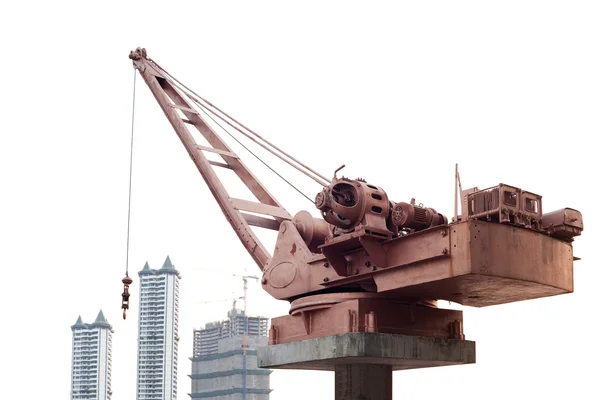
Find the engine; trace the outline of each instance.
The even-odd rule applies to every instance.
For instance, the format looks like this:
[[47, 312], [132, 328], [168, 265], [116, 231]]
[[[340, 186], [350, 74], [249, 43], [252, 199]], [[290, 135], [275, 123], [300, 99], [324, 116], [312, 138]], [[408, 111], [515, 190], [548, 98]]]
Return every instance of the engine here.
[[334, 179], [334, 181], [316, 196], [315, 205], [321, 212], [324, 220], [333, 226], [332, 231], [334, 236], [354, 231], [358, 226], [366, 226], [376, 234], [391, 236], [387, 223], [390, 212], [390, 203], [385, 192], [380, 188], [360, 180], [351, 180], [346, 178]]
[[440, 225], [447, 224], [448, 222], [447, 218], [432, 208], [427, 208], [420, 206], [414, 205], [414, 199], [409, 203], [402, 202], [394, 204], [391, 215], [392, 224], [400, 229], [411, 229], [417, 231]]
[[363, 230], [370, 235], [384, 238], [392, 238], [404, 232], [413, 232], [448, 223], [447, 218], [432, 208], [427, 208], [414, 204], [414, 199], [409, 203], [402, 202], [396, 203], [389, 200], [385, 191], [380, 187], [368, 183], [360, 178], [354, 180], [342, 177], [334, 179], [330, 185], [317, 194], [315, 201], [316, 207], [321, 211], [323, 219], [331, 225], [331, 236], [333, 237], [359, 230]]

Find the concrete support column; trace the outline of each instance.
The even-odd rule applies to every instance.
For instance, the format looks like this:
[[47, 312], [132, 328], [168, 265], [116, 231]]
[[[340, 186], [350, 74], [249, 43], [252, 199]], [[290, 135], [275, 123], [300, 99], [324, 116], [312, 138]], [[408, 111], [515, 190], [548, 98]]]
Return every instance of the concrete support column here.
[[392, 365], [351, 363], [353, 364], [341, 364], [335, 366], [335, 400], [392, 400]]
[[273, 369], [289, 369], [335, 371], [335, 400], [392, 400], [392, 371], [475, 363], [475, 342], [461, 339], [450, 339], [369, 332], [349, 332], [341, 334], [279, 344], [274, 344], [257, 349], [259, 367]]

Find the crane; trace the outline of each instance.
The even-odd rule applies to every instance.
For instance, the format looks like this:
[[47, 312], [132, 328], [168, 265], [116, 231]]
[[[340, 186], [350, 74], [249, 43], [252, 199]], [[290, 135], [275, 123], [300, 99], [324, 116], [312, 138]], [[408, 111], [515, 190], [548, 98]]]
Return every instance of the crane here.
[[209, 300], [199, 301], [192, 303], [195, 304], [211, 304], [232, 301], [232, 309], [236, 309], [237, 301], [238, 300], [243, 299], [243, 297], [241, 296], [236, 296], [235, 293], [232, 293], [232, 296], [227, 298]]
[[[583, 220], [580, 212], [569, 207], [546, 213], [542, 213], [542, 196], [511, 185], [501, 184], [484, 189], [474, 188], [460, 190], [461, 213], [451, 221], [435, 209], [410, 201], [392, 201], [382, 187], [360, 178], [338, 177], [339, 167], [330, 180], [283, 151], [180, 82], [149, 57], [145, 49], [137, 48], [129, 56], [193, 161], [233, 230], [262, 273], [260, 281], [263, 289], [276, 299], [290, 301], [290, 315], [273, 318], [269, 334], [269, 345], [293, 342], [348, 332], [377, 332], [464, 340], [462, 311], [439, 309], [436, 301], [442, 299], [469, 306], [485, 307], [573, 292], [573, 240], [583, 232]], [[293, 217], [275, 198], [217, 133], [214, 125], [226, 125], [299, 170], [323, 187], [313, 200], [321, 218], [315, 218], [307, 210], [300, 210]], [[256, 199], [250, 200], [230, 197], [224, 183], [215, 172], [215, 167], [231, 170], [246, 186]], [[276, 246], [272, 254], [262, 244], [252, 227], [271, 229], [277, 232]], [[203, 137], [209, 145], [198, 144], [194, 136]]]
[[243, 275], [233, 274], [233, 276], [240, 277], [242, 278], [243, 282], [244, 316], [243, 342], [242, 346], [243, 350], [243, 368], [242, 366], [243, 374], [243, 389], [242, 396], [243, 400], [246, 400], [247, 390], [247, 352], [248, 344], [247, 346], [248, 324], [248, 312], [247, 307], [248, 297], [247, 293], [248, 287], [248, 279], [254, 279], [258, 281], [260, 279], [258, 276], [250, 275]]

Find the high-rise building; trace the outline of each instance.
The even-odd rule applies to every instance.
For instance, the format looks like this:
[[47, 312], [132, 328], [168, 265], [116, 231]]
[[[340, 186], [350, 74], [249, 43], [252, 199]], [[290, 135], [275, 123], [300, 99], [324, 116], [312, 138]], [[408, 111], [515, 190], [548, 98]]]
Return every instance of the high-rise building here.
[[137, 400], [177, 400], [177, 371], [178, 357], [179, 281], [181, 277], [168, 256], [161, 269], [150, 269], [148, 262], [138, 274], [140, 278], [139, 326], [138, 337]]
[[190, 358], [192, 362], [192, 389], [191, 398], [209, 398], [213, 400], [268, 400], [270, 392], [270, 375], [272, 371], [258, 367], [256, 347], [267, 346], [268, 336], [268, 318], [248, 316], [247, 321], [248, 326], [246, 344], [246, 359], [244, 363], [243, 333], [246, 319], [243, 311], [236, 309], [234, 305], [226, 320], [206, 324], [204, 329], [194, 330], [194, 356]]
[[101, 309], [95, 321], [89, 324], [83, 322], [80, 315], [75, 324], [71, 326], [73, 336], [72, 347], [71, 400], [77, 400], [91, 399], [98, 400], [110, 400], [112, 395], [111, 386], [112, 340], [113, 329], [104, 316]]

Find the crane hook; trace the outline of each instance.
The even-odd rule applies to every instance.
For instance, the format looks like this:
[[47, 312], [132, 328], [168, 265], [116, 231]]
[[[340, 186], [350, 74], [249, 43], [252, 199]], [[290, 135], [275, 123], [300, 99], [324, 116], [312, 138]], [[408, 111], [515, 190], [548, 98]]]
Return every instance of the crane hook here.
[[123, 285], [124, 283], [124, 290], [122, 294], [122, 300], [123, 318], [125, 321], [126, 317], [126, 312], [129, 307], [129, 299], [130, 295], [129, 291], [129, 287], [133, 282], [133, 281], [126, 273], [126, 275], [122, 280]]

